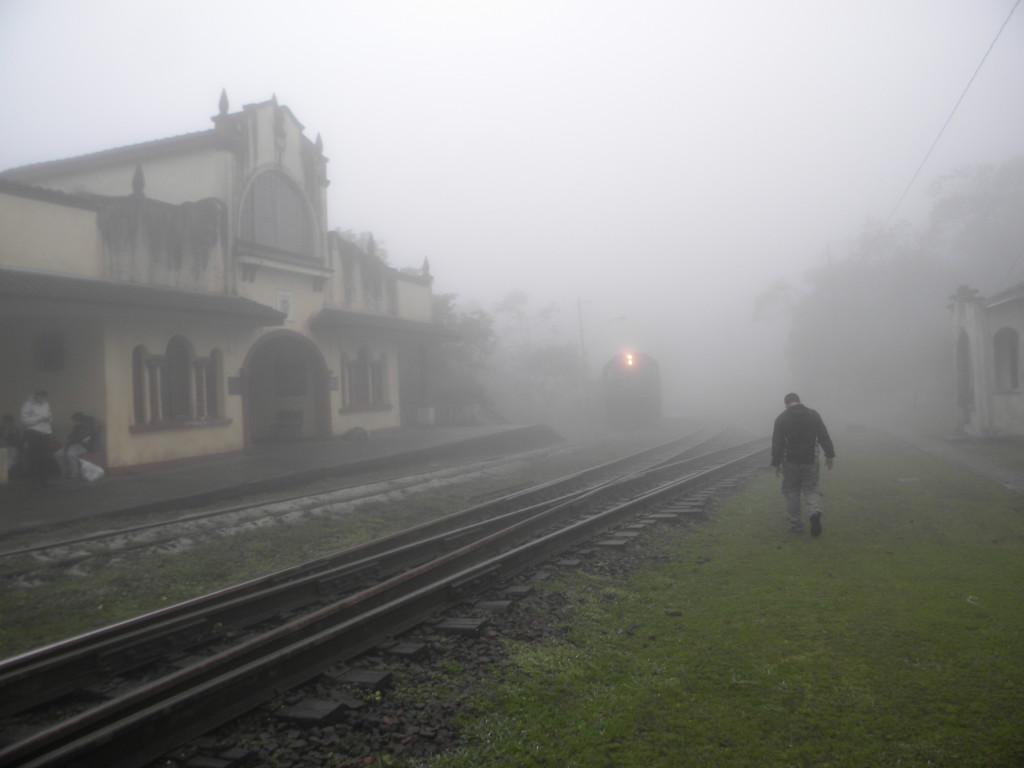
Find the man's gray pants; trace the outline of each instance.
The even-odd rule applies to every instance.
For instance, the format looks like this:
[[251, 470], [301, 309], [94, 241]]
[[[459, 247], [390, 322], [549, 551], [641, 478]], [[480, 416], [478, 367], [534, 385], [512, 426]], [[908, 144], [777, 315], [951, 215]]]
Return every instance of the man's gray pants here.
[[783, 466], [782, 492], [785, 498], [787, 515], [790, 529], [796, 531], [803, 530], [803, 519], [801, 513], [801, 493], [803, 496], [808, 515], [820, 514], [823, 492], [819, 482], [820, 476], [820, 468], [817, 462], [809, 464], [800, 464], [785, 462]]

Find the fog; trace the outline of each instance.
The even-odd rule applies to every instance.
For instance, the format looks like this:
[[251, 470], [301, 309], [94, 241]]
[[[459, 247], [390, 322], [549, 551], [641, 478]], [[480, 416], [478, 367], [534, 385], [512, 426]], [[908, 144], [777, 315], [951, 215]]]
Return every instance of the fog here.
[[523, 290], [536, 306], [557, 304], [564, 337], [582, 345], [592, 374], [615, 350], [629, 345], [661, 360], [672, 413], [770, 419], [782, 407], [782, 393], [795, 388], [812, 407], [829, 405], [829, 392], [808, 390], [790, 375], [784, 361], [785, 318], [753, 318], [754, 298], [779, 278], [798, 285], [805, 270], [844, 253], [868, 220], [919, 222], [928, 211], [928, 182], [964, 164], [996, 164], [1024, 151], [1024, 10], [1011, 15], [1016, 0], [816, 0], [681, 2], [677, 0], [378, 0], [326, 2], [55, 0], [4, 0], [0, 5], [0, 99], [4, 109], [0, 170], [205, 129], [225, 88], [233, 111], [275, 95], [304, 124], [307, 136], [321, 135], [329, 161], [330, 228], [373, 232], [397, 268], [430, 263], [436, 290], [488, 309], [512, 290]]

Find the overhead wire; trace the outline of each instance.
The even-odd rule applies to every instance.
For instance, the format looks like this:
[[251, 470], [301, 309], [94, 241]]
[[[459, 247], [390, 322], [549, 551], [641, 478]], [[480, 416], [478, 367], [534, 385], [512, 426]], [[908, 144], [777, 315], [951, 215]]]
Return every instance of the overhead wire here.
[[1009, 13], [992, 40], [970, 79], [967, 83], [948, 116], [915, 172], [886, 219], [879, 231], [879, 235], [886, 229], [917, 179], [971, 87], [988, 57], [1020, 4], [1023, 0], [1016, 0]]

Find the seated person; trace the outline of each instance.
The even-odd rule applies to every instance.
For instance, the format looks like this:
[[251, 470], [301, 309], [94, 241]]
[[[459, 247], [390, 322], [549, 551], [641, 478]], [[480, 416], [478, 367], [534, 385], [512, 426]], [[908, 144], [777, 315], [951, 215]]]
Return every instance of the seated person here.
[[77, 412], [72, 415], [73, 426], [65, 446], [54, 454], [60, 468], [62, 477], [66, 479], [78, 479], [80, 475], [79, 458], [91, 450], [95, 439], [95, 418]]

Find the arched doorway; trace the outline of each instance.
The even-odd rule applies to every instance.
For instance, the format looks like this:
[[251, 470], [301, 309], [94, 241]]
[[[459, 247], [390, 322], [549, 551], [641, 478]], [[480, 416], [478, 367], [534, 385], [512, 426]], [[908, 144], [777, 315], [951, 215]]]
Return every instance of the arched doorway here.
[[246, 445], [266, 441], [331, 436], [331, 430], [327, 366], [318, 348], [308, 338], [289, 331], [276, 331], [265, 335], [253, 345], [246, 357], [241, 373]]

